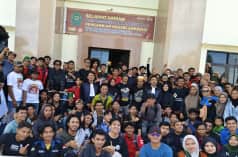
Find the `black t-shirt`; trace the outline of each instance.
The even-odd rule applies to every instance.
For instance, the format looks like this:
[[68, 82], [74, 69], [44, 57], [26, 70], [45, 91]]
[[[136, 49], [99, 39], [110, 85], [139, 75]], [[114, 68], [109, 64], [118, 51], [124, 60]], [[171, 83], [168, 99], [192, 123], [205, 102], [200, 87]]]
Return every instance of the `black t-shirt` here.
[[16, 142], [16, 134], [5, 134], [0, 136], [0, 144], [3, 145], [4, 145], [2, 154], [4, 155], [21, 156], [23, 155], [19, 153], [20, 148], [26, 145], [27, 144], [31, 144], [28, 147], [28, 149], [30, 149], [32, 142], [33, 141], [29, 138], [23, 141], [18, 142], [17, 140]]
[[115, 147], [115, 151], [119, 152], [122, 156], [123, 157], [128, 157], [128, 152], [127, 145], [123, 137], [122, 136], [118, 136], [120, 137], [114, 139], [112, 138], [108, 135], [107, 134], [105, 146], [110, 146], [111, 144]]
[[82, 69], [81, 69], [77, 72], [76, 72], [75, 76], [77, 77], [81, 77], [79, 78], [85, 82], [87, 81], [87, 76], [90, 70]]

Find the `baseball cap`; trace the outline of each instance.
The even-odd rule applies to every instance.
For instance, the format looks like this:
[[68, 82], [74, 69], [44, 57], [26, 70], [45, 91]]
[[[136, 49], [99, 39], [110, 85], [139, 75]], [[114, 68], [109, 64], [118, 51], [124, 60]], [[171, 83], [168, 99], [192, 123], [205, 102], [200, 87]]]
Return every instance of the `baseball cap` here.
[[15, 61], [14, 64], [14, 66], [23, 66], [22, 62], [20, 61]]
[[28, 56], [25, 56], [23, 59], [23, 61], [30, 61], [32, 59]]
[[149, 130], [148, 134], [149, 132], [149, 134], [156, 133], [160, 134], [160, 130], [159, 126], [152, 126]]

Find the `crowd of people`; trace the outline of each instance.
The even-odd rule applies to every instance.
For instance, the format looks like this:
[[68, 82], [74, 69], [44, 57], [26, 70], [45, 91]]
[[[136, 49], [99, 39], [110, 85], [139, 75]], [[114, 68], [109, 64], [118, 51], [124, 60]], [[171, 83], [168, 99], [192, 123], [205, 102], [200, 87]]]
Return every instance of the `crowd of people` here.
[[3, 155], [38, 157], [137, 157], [238, 157], [238, 131], [237, 127], [238, 113], [238, 88], [227, 81], [225, 77], [216, 75], [208, 63], [205, 74], [199, 74], [193, 66], [186, 70], [180, 68], [173, 70], [164, 65], [162, 72], [150, 71], [149, 59], [147, 66], [131, 67], [119, 63], [115, 66], [100, 63], [98, 59], [85, 58], [83, 67], [76, 69], [74, 61], [63, 62], [59, 60], [52, 61], [50, 56], [34, 57], [25, 56], [21, 62], [17, 58], [17, 54], [5, 47], [0, 54], [0, 141]]

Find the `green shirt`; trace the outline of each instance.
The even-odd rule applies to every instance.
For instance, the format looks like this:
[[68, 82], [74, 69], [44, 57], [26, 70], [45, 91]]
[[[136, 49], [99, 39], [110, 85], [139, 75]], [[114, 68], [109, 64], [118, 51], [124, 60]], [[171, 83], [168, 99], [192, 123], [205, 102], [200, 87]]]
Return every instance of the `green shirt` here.
[[111, 96], [102, 97], [101, 94], [97, 94], [93, 99], [92, 102], [93, 107], [94, 107], [97, 101], [102, 101], [104, 106], [104, 109], [107, 110], [111, 108], [111, 106], [113, 99]]

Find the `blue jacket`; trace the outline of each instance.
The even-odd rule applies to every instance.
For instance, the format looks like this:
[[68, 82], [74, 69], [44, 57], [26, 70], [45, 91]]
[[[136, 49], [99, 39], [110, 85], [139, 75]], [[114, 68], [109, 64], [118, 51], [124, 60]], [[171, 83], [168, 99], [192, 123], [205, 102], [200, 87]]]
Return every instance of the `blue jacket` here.
[[[81, 87], [80, 92], [81, 92], [80, 95], [81, 98], [84, 102], [84, 104], [87, 104], [91, 102], [92, 100], [90, 99], [93, 99], [89, 96], [90, 94], [90, 84], [88, 82], [84, 82]], [[94, 85], [95, 96], [98, 92], [99, 90], [99, 85], [96, 83], [92, 84]]]
[[146, 144], [141, 148], [140, 152], [139, 157], [173, 157], [173, 153], [171, 148], [167, 145], [163, 143], [162, 142], [159, 148], [155, 150], [156, 149], [152, 149], [151, 144], [149, 143], [147, 144]]
[[61, 141], [54, 139], [53, 139], [51, 143], [50, 149], [48, 151], [46, 148], [44, 141], [40, 140], [37, 140], [33, 145], [33, 146], [30, 151], [28, 156], [31, 157], [63, 157], [64, 155], [63, 145], [62, 145]]
[[234, 116], [238, 121], [238, 106], [235, 107], [229, 99], [228, 101], [225, 108], [223, 118], [225, 119], [230, 116]]
[[[229, 128], [225, 128], [221, 131], [220, 136], [220, 140], [222, 145], [224, 145], [228, 143], [228, 140], [230, 136], [231, 135], [229, 130], [227, 129]], [[236, 135], [238, 135], [238, 129], [236, 129]]]

